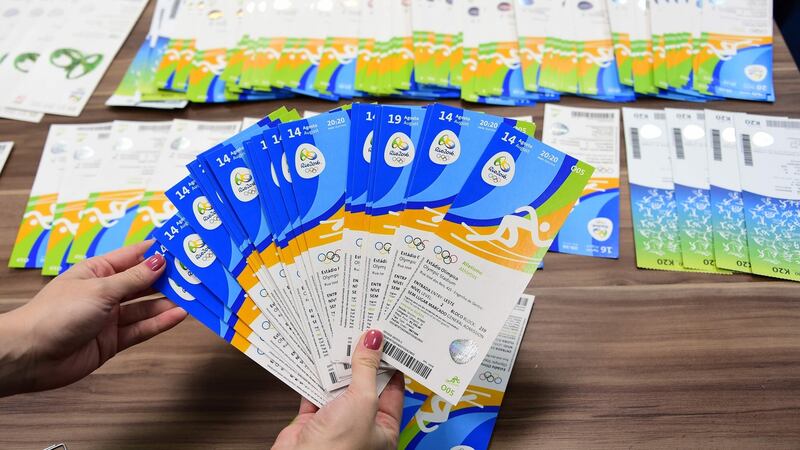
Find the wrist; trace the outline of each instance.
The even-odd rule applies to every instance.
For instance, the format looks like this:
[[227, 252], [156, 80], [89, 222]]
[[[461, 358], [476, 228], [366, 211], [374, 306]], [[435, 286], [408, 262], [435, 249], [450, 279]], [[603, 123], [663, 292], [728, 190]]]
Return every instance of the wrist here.
[[33, 383], [32, 370], [33, 351], [24, 312], [23, 307], [0, 315], [0, 397], [8, 396], [29, 391]]

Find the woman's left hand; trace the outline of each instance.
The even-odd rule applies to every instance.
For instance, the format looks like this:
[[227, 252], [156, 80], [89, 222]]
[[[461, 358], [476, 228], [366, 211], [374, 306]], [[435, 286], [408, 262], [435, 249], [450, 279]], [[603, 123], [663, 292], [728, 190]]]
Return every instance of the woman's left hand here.
[[164, 298], [128, 303], [130, 301], [152, 293], [150, 287], [164, 271], [164, 258], [158, 254], [144, 261], [143, 254], [153, 244], [153, 240], [123, 248], [103, 256], [91, 258], [77, 264], [49, 283], [26, 305], [0, 316], [0, 396], [56, 388], [72, 383], [88, 375], [119, 352], [172, 328], [184, 319], [187, 313]]

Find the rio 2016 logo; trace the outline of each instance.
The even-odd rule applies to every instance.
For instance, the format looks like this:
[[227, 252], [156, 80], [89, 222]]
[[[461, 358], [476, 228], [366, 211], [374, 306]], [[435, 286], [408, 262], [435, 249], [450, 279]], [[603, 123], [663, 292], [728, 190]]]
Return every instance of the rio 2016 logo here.
[[481, 176], [484, 182], [492, 186], [501, 187], [510, 183], [514, 176], [515, 172], [515, 161], [510, 153], [503, 151], [497, 153], [488, 160], [481, 171]]
[[436, 164], [443, 165], [453, 164], [460, 156], [461, 148], [460, 142], [457, 136], [450, 130], [444, 130], [435, 136], [429, 150], [429, 157], [432, 162]]
[[384, 159], [387, 165], [391, 167], [398, 168], [403, 167], [411, 163], [415, 154], [415, 148], [409, 136], [402, 132], [396, 132], [391, 135], [384, 150]]
[[319, 176], [324, 170], [326, 166], [326, 161], [322, 152], [315, 146], [309, 143], [303, 143], [297, 149], [295, 155], [295, 168], [299, 176], [304, 179], [310, 179]]
[[208, 230], [213, 230], [219, 227], [221, 224], [219, 217], [211, 204], [205, 196], [198, 196], [193, 202], [193, 211], [196, 219], [202, 227]]
[[196, 265], [201, 268], [205, 268], [211, 265], [215, 261], [216, 257], [198, 234], [191, 234], [184, 239], [183, 245], [185, 253], [192, 261]]
[[251, 171], [245, 167], [239, 167], [232, 170], [230, 177], [231, 187], [236, 198], [243, 202], [248, 202], [254, 199], [258, 196], [258, 191]]
[[317, 152], [307, 148], [305, 148], [300, 150], [300, 160], [303, 161], [312, 161], [316, 159], [317, 159]]

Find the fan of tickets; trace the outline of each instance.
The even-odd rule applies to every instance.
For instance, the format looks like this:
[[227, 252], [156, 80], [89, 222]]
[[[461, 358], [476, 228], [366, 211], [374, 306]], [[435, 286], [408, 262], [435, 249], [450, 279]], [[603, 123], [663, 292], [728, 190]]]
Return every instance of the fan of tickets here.
[[323, 405], [349, 383], [350, 350], [363, 330], [374, 327], [383, 329], [385, 370], [378, 386], [385, 386], [392, 366], [452, 404], [458, 402], [591, 175], [594, 168], [532, 138], [534, 124], [438, 104], [425, 107], [356, 104], [304, 119], [284, 108], [204, 152], [186, 166], [189, 174], [164, 192], [175, 214], [150, 232], [157, 242], [148, 252], [164, 254], [168, 268], [157, 286], [164, 294], [313, 403]]

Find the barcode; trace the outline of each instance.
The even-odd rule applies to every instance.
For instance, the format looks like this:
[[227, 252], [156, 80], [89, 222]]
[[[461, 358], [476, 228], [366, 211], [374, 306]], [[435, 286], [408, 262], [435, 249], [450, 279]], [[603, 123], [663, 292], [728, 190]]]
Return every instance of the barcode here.
[[769, 119], [765, 121], [767, 126], [768, 127], [777, 128], [800, 129], [800, 121], [775, 120], [769, 120]]
[[346, 356], [351, 356], [352, 344], [348, 344], [346, 350]]
[[593, 112], [575, 111], [571, 111], [571, 117], [576, 118], [587, 118], [594, 119], [609, 120], [614, 118], [614, 114], [607, 112]]
[[657, 120], [666, 120], [666, 113], [662, 112], [654, 112], [654, 118]]
[[390, 342], [386, 341], [383, 350], [385, 354], [395, 359], [403, 365], [409, 368], [414, 372], [426, 379], [430, 375], [432, 368], [418, 360]]
[[527, 306], [528, 300], [528, 298], [526, 297], [520, 297], [517, 302], [517, 305], [522, 306]]
[[631, 136], [632, 151], [634, 159], [641, 159], [641, 150], [639, 134], [639, 128], [631, 128], [630, 132]]
[[714, 161], [722, 161], [721, 136], [720, 130], [716, 129], [712, 129], [712, 143], [713, 157]]
[[744, 158], [744, 162], [745, 166], [753, 167], [753, 159], [751, 143], [750, 134], [743, 134], [741, 138]]
[[680, 128], [673, 128], [673, 134], [675, 142], [675, 146], [676, 156], [677, 159], [681, 160], [685, 159], [685, 155], [683, 143], [682, 138], [682, 134]]
[[168, 130], [171, 126], [171, 124], [161, 124], [153, 125], [141, 124], [143, 125], [139, 125], [139, 130], [142, 131], [151, 131]]
[[233, 130], [237, 127], [235, 125], [227, 124], [201, 124], [199, 125], [198, 126], [198, 130], [224, 130], [229, 129]]
[[344, 369], [347, 370], [351, 369], [352, 365], [348, 363], [343, 363]]
[[329, 374], [331, 381], [332, 384], [336, 384], [338, 381], [338, 379], [335, 373], [333, 372], [329, 372]]

